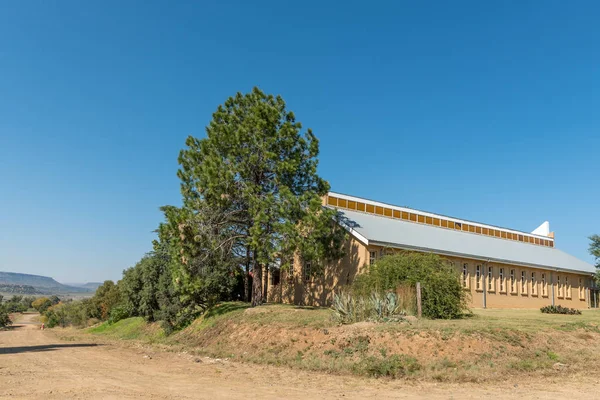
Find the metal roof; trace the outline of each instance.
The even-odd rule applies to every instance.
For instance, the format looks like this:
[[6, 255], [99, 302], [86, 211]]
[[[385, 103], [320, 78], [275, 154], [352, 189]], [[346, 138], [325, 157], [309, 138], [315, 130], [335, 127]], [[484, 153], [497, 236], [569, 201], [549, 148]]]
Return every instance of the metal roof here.
[[358, 239], [369, 244], [432, 252], [445, 255], [459, 256], [510, 264], [536, 267], [546, 269], [555, 269], [588, 273], [596, 273], [595, 267], [588, 263], [555, 248], [546, 247], [443, 228], [426, 225], [378, 216], [370, 214], [347, 210], [338, 210], [342, 217], [342, 221]]

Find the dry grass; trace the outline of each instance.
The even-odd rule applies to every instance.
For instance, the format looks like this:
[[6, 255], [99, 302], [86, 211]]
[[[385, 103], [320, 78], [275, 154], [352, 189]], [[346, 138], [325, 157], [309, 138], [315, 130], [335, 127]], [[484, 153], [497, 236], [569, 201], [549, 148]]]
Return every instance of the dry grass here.
[[[543, 314], [536, 310], [475, 310], [472, 316], [458, 320], [420, 320], [413, 323], [363, 323], [341, 326], [335, 324], [328, 309], [295, 307], [286, 305], [269, 305], [253, 309], [242, 303], [226, 303], [208, 313], [186, 329], [168, 337], [162, 336], [153, 329], [148, 336], [148, 327], [125, 320], [110, 327], [96, 329], [94, 334], [152, 342], [215, 357], [225, 357], [245, 362], [280, 365], [332, 373], [351, 373], [364, 375], [444, 381], [470, 381], [505, 380], [524, 375], [561, 375], [585, 371], [600, 366], [596, 356], [600, 350], [600, 311], [584, 311], [581, 316]], [[556, 362], [566, 364], [559, 372], [553, 368]], [[135, 329], [142, 333], [136, 337]]]

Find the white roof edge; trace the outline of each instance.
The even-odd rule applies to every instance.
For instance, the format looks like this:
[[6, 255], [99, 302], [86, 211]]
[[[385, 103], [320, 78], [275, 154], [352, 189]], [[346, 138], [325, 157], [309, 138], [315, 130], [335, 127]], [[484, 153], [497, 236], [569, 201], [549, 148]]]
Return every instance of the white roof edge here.
[[[489, 225], [467, 220], [460, 219], [444, 215], [431, 213], [410, 208], [398, 206], [357, 197], [329, 191], [327, 194], [333, 196], [347, 200], [362, 202], [376, 206], [389, 208], [396, 210], [410, 212], [430, 217], [447, 219], [447, 220], [463, 224], [463, 223], [484, 228], [499, 230], [516, 234], [536, 237], [554, 242], [554, 238], [547, 236], [504, 228], [492, 225]], [[387, 218], [387, 217], [373, 214], [376, 216]], [[350, 211], [361, 212], [357, 210], [352, 210]]]
[[384, 247], [396, 248], [406, 250], [416, 250], [422, 252], [432, 253], [449, 256], [463, 257], [473, 259], [485, 261], [490, 261], [510, 265], [530, 267], [552, 271], [559, 271], [564, 272], [577, 273], [594, 276], [594, 272], [571, 269], [535, 264], [526, 263], [508, 260], [499, 259], [468, 254], [446, 251], [428, 248], [390, 243], [378, 241], [372, 241], [371, 245], [378, 245]]
[[342, 221], [338, 221], [339, 224], [358, 240], [362, 243], [367, 246], [369, 245], [369, 240], [364, 236], [354, 229]]

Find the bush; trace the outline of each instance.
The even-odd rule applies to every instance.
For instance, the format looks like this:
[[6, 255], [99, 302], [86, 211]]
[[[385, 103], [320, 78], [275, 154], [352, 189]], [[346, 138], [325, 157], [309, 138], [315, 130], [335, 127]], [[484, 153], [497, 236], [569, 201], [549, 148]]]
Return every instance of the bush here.
[[421, 369], [421, 366], [415, 358], [409, 356], [393, 354], [393, 356], [380, 358], [373, 356], [369, 356], [362, 359], [354, 368], [355, 372], [362, 373], [375, 377], [386, 377], [397, 378], [411, 374]]
[[109, 315], [108, 323], [111, 324], [115, 323], [130, 316], [128, 312], [126, 307], [122, 305], [120, 305], [112, 308], [110, 312], [110, 317]]
[[545, 306], [540, 309], [542, 313], [553, 314], [575, 315], [582, 315], [581, 311], [573, 308], [564, 307], [559, 305], [558, 306], [548, 305], [550, 306]]
[[449, 262], [439, 256], [431, 254], [411, 253], [404, 252], [384, 257], [369, 267], [366, 273], [359, 275], [352, 286], [353, 295], [368, 296], [373, 292], [383, 293], [396, 290], [400, 286], [415, 286], [417, 282], [421, 282], [422, 304], [422, 312], [424, 317], [435, 319], [450, 319], [462, 317], [467, 310], [468, 293], [461, 287], [459, 274]]
[[49, 298], [45, 297], [41, 297], [32, 302], [32, 307], [42, 314], [46, 312], [47, 309], [53, 305], [51, 300]]
[[9, 313], [6, 307], [6, 306], [1, 303], [0, 304], [0, 328], [8, 327], [11, 323], [11, 321], [9, 317]]

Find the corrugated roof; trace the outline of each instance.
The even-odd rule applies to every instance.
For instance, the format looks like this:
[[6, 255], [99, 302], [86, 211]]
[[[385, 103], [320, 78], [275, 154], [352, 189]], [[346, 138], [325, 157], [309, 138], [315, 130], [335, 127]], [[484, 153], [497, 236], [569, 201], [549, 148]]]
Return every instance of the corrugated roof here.
[[539, 267], [549, 269], [557, 269], [591, 273], [595, 273], [595, 267], [588, 263], [555, 248], [539, 246], [448, 229], [388, 218], [347, 210], [339, 210], [346, 225], [357, 233], [368, 240], [369, 244], [387, 245], [391, 247], [396, 247], [481, 259], [504, 263]]

